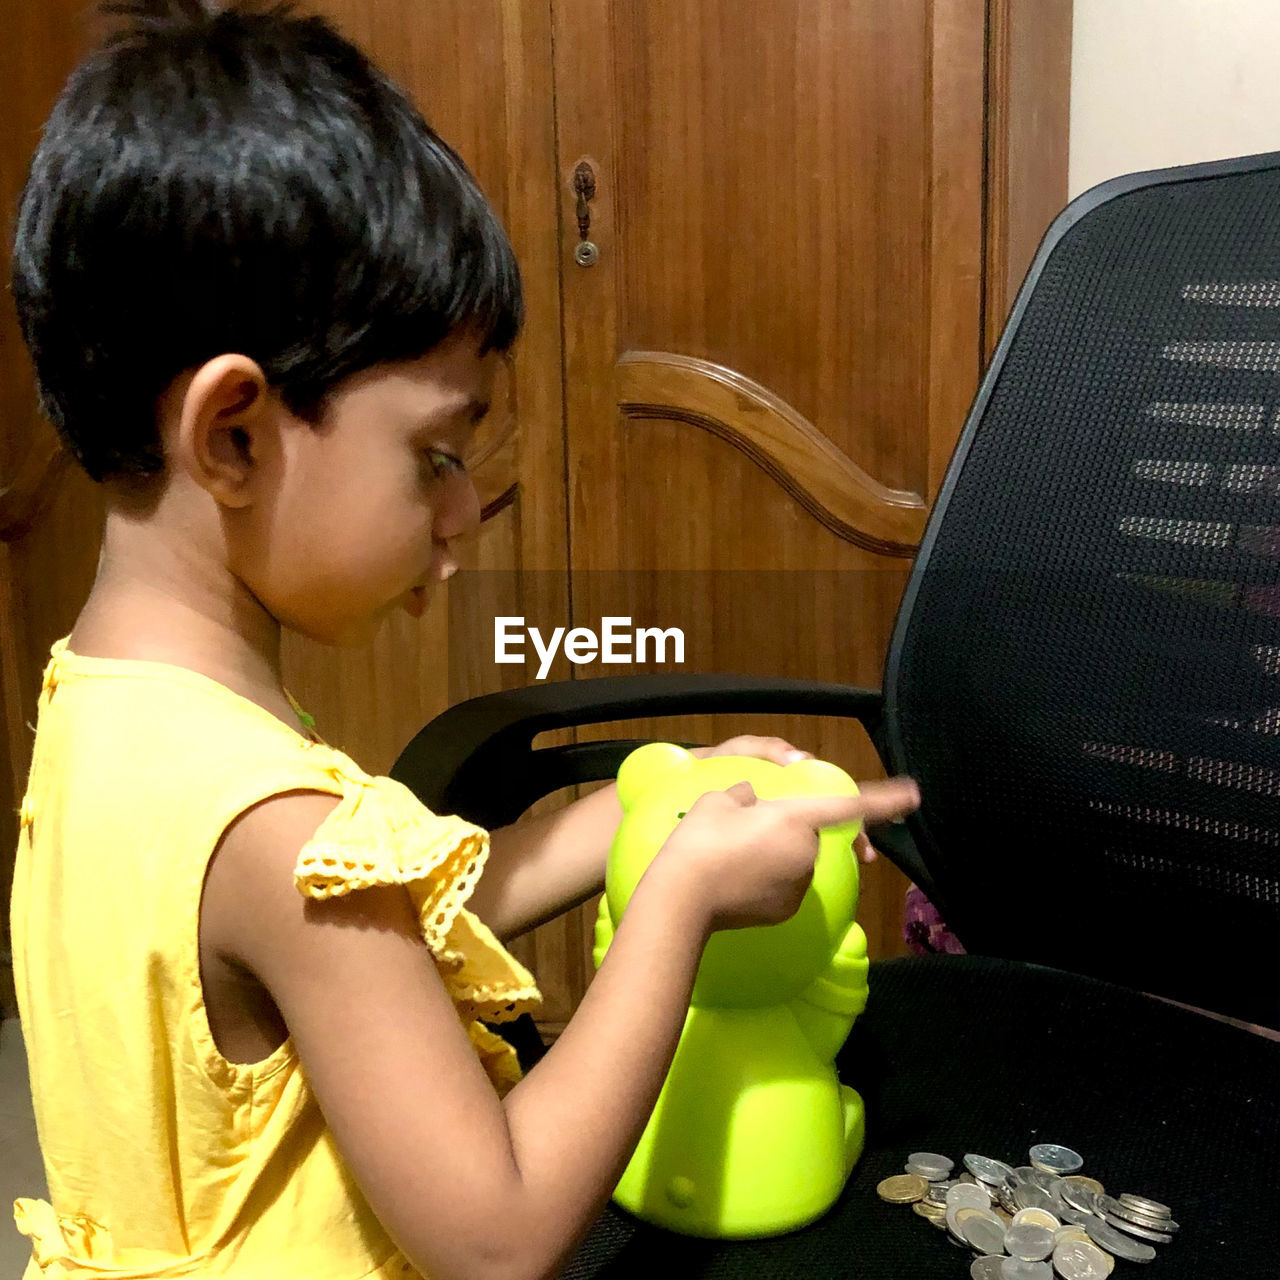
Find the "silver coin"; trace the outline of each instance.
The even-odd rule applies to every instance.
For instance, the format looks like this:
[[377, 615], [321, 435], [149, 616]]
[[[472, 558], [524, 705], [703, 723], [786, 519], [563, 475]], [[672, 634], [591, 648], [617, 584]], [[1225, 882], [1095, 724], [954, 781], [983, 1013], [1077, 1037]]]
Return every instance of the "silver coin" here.
[[1024, 1260], [1031, 1261], [1041, 1260], [1049, 1256], [1054, 1247], [1053, 1232], [1044, 1227], [1025, 1222], [1010, 1227], [1005, 1234], [1005, 1248], [1011, 1256]]
[[1050, 1172], [1059, 1176], [1074, 1173], [1083, 1167], [1084, 1159], [1072, 1149], [1055, 1144], [1038, 1144], [1030, 1149], [1029, 1155], [1031, 1164], [1034, 1168]]
[[929, 1181], [940, 1181], [946, 1179], [954, 1167], [954, 1162], [945, 1156], [926, 1152], [916, 1152], [909, 1155], [906, 1167], [906, 1172], [924, 1177]]
[[971, 1280], [1001, 1280], [1001, 1265], [1004, 1260], [1001, 1256], [985, 1256], [972, 1261], [970, 1268]]
[[1093, 1241], [1107, 1251], [1118, 1257], [1133, 1261], [1145, 1262], [1153, 1260], [1156, 1256], [1156, 1250], [1150, 1246], [1137, 1241], [1098, 1219], [1082, 1224]]
[[1121, 1203], [1142, 1213], [1148, 1214], [1154, 1217], [1171, 1217], [1172, 1209], [1165, 1205], [1145, 1197], [1124, 1192], [1119, 1198]]
[[1115, 1216], [1125, 1221], [1147, 1229], [1165, 1233], [1174, 1233], [1180, 1229], [1180, 1224], [1167, 1217], [1155, 1217], [1142, 1213], [1123, 1204], [1116, 1204], [1112, 1210], [1107, 1211], [1108, 1216]]
[[1066, 1240], [1087, 1240], [1087, 1234], [1077, 1225], [1065, 1224], [1058, 1227], [1054, 1233], [1055, 1248]]
[[986, 1188], [975, 1184], [957, 1183], [946, 1192], [946, 1201], [948, 1208], [969, 1206], [986, 1209], [990, 1209], [991, 1197]]
[[1052, 1268], [1047, 1262], [1026, 1260], [1010, 1257], [1002, 1259], [1000, 1275], [1001, 1280], [1052, 1280]]
[[961, 1244], [968, 1244], [963, 1232], [963, 1221], [969, 1217], [985, 1213], [987, 1210], [971, 1205], [957, 1204], [948, 1206], [945, 1212], [945, 1224], [948, 1232], [952, 1239]]
[[1087, 1187], [1064, 1178], [1059, 1181], [1056, 1188], [1057, 1192], [1066, 1203], [1075, 1209], [1087, 1213], [1094, 1213], [1096, 1205], [1096, 1197], [1094, 1192]]
[[1052, 1257], [1054, 1267], [1065, 1280], [1105, 1280], [1109, 1273], [1105, 1257], [1095, 1245], [1077, 1240], [1063, 1242], [1055, 1247]]
[[1170, 1243], [1173, 1239], [1173, 1234], [1134, 1224], [1121, 1217], [1109, 1213], [1104, 1220], [1110, 1225], [1130, 1235], [1140, 1239], [1158, 1243]]
[[1006, 1184], [1002, 1184], [996, 1188], [997, 1199], [1001, 1208], [1010, 1214], [1016, 1213], [1021, 1207], [1017, 1202], [1014, 1190]]
[[1034, 1185], [1048, 1192], [1059, 1176], [1046, 1170], [1036, 1168], [1032, 1166], [1019, 1166], [1013, 1170], [1011, 1181], [1014, 1186], [1023, 1185]]
[[1005, 1226], [995, 1214], [978, 1212], [964, 1220], [960, 1227], [964, 1239], [974, 1248], [984, 1254], [993, 1255], [1004, 1254]]
[[997, 1186], [1007, 1181], [1013, 1172], [1012, 1168], [1004, 1162], [980, 1155], [971, 1153], [963, 1156], [964, 1163], [971, 1174], [981, 1182]]
[[1021, 1183], [1012, 1194], [1019, 1209], [1034, 1208], [1045, 1210], [1050, 1210], [1055, 1203], [1053, 1198], [1048, 1192], [1038, 1185], [1030, 1183]]
[[1101, 1216], [1074, 1208], [1064, 1203], [1056, 1211], [1058, 1217], [1063, 1221], [1082, 1227], [1086, 1225], [1088, 1221], [1099, 1221]]

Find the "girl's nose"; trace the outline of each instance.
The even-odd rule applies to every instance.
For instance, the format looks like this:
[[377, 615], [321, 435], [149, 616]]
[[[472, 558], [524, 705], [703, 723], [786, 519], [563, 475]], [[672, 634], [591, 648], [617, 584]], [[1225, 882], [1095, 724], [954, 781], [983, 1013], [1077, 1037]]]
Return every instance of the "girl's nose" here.
[[480, 524], [481, 508], [478, 494], [470, 475], [464, 474], [449, 477], [440, 496], [433, 523], [433, 534], [437, 541], [447, 541], [473, 531]]

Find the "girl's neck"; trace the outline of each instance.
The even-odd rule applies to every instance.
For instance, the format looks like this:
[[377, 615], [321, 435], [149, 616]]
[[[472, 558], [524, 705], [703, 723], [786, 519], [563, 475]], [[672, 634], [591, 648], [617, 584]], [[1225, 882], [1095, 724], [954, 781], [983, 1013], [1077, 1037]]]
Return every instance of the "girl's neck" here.
[[69, 649], [82, 655], [159, 662], [180, 666], [210, 677], [290, 723], [295, 720], [281, 677], [281, 626], [232, 573], [221, 565], [153, 536], [144, 536], [136, 525], [109, 514], [95, 583], [70, 635]]

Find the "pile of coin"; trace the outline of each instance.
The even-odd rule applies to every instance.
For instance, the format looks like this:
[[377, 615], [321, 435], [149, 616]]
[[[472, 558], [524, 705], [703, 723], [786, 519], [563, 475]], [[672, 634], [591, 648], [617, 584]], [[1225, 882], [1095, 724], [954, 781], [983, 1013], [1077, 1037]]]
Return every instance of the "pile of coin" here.
[[969, 1267], [972, 1280], [1052, 1280], [1055, 1269], [1062, 1280], [1106, 1280], [1119, 1258], [1146, 1263], [1157, 1256], [1152, 1243], [1168, 1244], [1179, 1228], [1168, 1205], [1130, 1192], [1113, 1199], [1098, 1180], [1079, 1174], [1084, 1159], [1070, 1148], [1048, 1143], [1030, 1147], [1028, 1165], [1015, 1167], [996, 1159], [971, 1153], [962, 1158], [967, 1171], [952, 1179], [953, 1160], [928, 1151], [910, 1154], [903, 1174], [884, 1179], [876, 1189], [883, 1200], [911, 1205], [915, 1213], [947, 1233], [949, 1240], [978, 1254]]

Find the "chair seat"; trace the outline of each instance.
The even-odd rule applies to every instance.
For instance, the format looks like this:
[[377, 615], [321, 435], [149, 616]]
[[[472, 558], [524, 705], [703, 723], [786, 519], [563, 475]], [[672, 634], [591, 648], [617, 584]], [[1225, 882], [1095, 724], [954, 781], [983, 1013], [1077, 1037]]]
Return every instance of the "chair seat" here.
[[[1057, 1141], [1085, 1156], [1084, 1173], [1099, 1179], [1113, 1195], [1131, 1191], [1169, 1204], [1182, 1227], [1171, 1244], [1158, 1245], [1151, 1280], [1229, 1276], [1234, 1280], [1273, 1280], [1280, 1271], [1280, 1224], [1273, 1207], [1280, 1188], [1280, 1043], [1130, 990], [1042, 967], [979, 957], [899, 958], [872, 964], [870, 1002], [838, 1059], [842, 1077], [862, 1093], [868, 1116], [868, 1145], [840, 1201], [825, 1218], [803, 1230], [774, 1240], [725, 1243], [687, 1239], [638, 1223], [611, 1206], [564, 1273], [571, 1280], [656, 1274], [673, 1278], [752, 1276], [752, 1280], [962, 1280], [971, 1258], [906, 1206], [883, 1203], [874, 1191], [880, 1179], [901, 1172], [908, 1153], [933, 1150], [957, 1160], [970, 1151], [1025, 1165], [1032, 1144]], [[1135, 1263], [1119, 1261], [1122, 1274], [1138, 1274]]]

